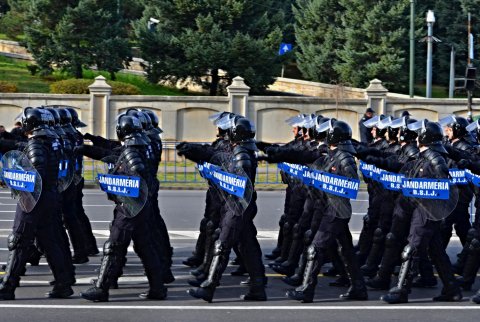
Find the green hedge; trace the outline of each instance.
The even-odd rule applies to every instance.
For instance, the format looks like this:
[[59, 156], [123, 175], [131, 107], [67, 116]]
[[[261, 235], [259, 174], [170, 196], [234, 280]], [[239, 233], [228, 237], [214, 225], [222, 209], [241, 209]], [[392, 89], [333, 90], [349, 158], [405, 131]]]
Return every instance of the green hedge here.
[[3, 93], [15, 93], [19, 90], [18, 89], [16, 85], [16, 84], [5, 81], [0, 81], [0, 92]]
[[[90, 86], [94, 81], [90, 79], [69, 79], [56, 82], [50, 85], [50, 93], [59, 94], [88, 94], [89, 92], [88, 86]], [[140, 95], [140, 89], [136, 86], [129, 84], [121, 82], [111, 81], [106, 81], [112, 88], [112, 95]]]

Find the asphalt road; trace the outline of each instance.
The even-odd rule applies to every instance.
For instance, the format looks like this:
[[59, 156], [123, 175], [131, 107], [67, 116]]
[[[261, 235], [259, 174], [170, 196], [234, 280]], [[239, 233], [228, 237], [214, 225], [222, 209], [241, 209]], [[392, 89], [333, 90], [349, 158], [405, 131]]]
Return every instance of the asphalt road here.
[[[44, 298], [44, 293], [51, 289], [47, 282], [53, 278], [43, 258], [40, 266], [34, 267], [27, 266], [27, 273], [16, 292], [16, 300], [0, 302], [0, 321], [86, 321], [90, 320], [103, 321], [253, 321], [261, 320], [290, 321], [306, 320], [371, 321], [436, 321], [464, 321], [477, 320], [480, 307], [467, 301], [474, 292], [464, 292], [465, 300], [459, 303], [434, 303], [430, 299], [440, 292], [441, 287], [430, 289], [413, 289], [410, 304], [391, 306], [378, 301], [383, 292], [373, 291], [369, 293], [370, 300], [361, 302], [343, 302], [337, 298], [346, 289], [328, 287], [331, 278], [321, 276], [314, 304], [302, 304], [285, 299], [285, 292], [288, 288], [273, 271], [267, 269], [269, 280], [267, 291], [269, 301], [261, 303], [240, 301], [239, 296], [246, 290], [238, 284], [242, 278], [229, 276], [232, 266], [226, 272], [212, 304], [190, 298], [185, 292], [188, 288], [189, 269], [181, 264], [181, 260], [190, 255], [197, 234], [197, 230], [204, 206], [205, 191], [180, 191], [162, 190], [160, 194], [159, 204], [168, 227], [175, 251], [173, 268], [176, 281], [169, 286], [168, 301], [143, 301], [137, 296], [148, 287], [139, 259], [130, 248], [125, 275], [120, 280], [120, 289], [110, 291], [110, 303], [90, 303], [80, 298], [79, 293], [89, 287], [91, 278], [96, 277], [101, 257], [91, 257], [89, 264], [77, 265], [77, 284], [74, 288], [75, 294], [69, 300], [53, 300]], [[259, 211], [255, 221], [259, 232], [258, 236], [263, 250], [267, 253], [275, 244], [279, 218], [283, 208], [284, 192], [260, 192], [258, 199]], [[100, 248], [108, 236], [108, 224], [111, 219], [113, 206], [100, 191], [86, 189], [84, 203]], [[8, 191], [0, 190], [0, 263], [4, 263], [7, 257], [6, 238], [10, 231], [14, 215], [15, 201], [10, 199]], [[353, 202], [354, 215], [351, 221], [351, 229], [356, 237], [360, 229], [362, 216], [367, 208], [367, 193], [361, 192], [357, 201]], [[459, 248], [458, 239], [454, 239], [448, 253], [453, 259]], [[473, 289], [480, 287], [478, 282]]]

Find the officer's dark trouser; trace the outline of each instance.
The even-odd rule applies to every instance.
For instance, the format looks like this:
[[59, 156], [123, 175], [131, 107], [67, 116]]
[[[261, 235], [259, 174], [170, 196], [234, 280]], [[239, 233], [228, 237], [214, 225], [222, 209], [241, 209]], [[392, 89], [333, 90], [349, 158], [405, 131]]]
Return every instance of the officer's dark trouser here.
[[[129, 244], [133, 239], [134, 245], [134, 250], [142, 261], [146, 274], [149, 279], [150, 287], [154, 288], [163, 286], [163, 273], [165, 270], [165, 263], [163, 263], [155, 242], [158, 237], [155, 229], [151, 229], [152, 226], [157, 224], [150, 201], [147, 202], [142, 211], [136, 216], [132, 218], [125, 216], [125, 211], [122, 206], [117, 205], [114, 210], [114, 219], [111, 226], [109, 239], [106, 244], [109, 243], [110, 247], [109, 253], [102, 260], [102, 267], [104, 262], [108, 262], [108, 269], [104, 272], [105, 276], [101, 276], [99, 280], [102, 288], [108, 289], [111, 283], [101, 283], [103, 281], [109, 281], [113, 280], [119, 275], [123, 265], [123, 259], [128, 249]], [[159, 285], [152, 285], [152, 280], [159, 281]]]
[[158, 186], [152, 195], [151, 200], [151, 205], [153, 213], [154, 222], [157, 228], [157, 234], [156, 238], [159, 249], [159, 253], [165, 262], [167, 268], [171, 267], [172, 263], [173, 249], [171, 245], [167, 228], [164, 220], [161, 215], [160, 210], [158, 204]]
[[74, 208], [75, 206], [77, 220], [79, 220], [81, 224], [82, 230], [85, 235], [85, 239], [87, 243], [86, 247], [89, 253], [94, 252], [98, 252], [96, 239], [93, 234], [91, 224], [89, 219], [84, 210], [83, 205], [83, 198], [84, 178], [82, 178], [80, 182], [75, 187], [76, 196], [74, 200]]
[[467, 237], [468, 231], [471, 227], [470, 220], [470, 215], [468, 211], [469, 203], [459, 201], [453, 212], [443, 221], [441, 229], [442, 231], [442, 238], [445, 248], [447, 247], [449, 242], [452, 235], [452, 228], [454, 227], [457, 235], [461, 241], [462, 245], [465, 245]]
[[220, 234], [217, 243], [221, 242], [225, 250], [221, 257], [221, 261], [216, 269], [215, 278], [219, 280], [227, 266], [230, 252], [233, 246], [237, 245], [244, 262], [244, 265], [253, 283], [260, 283], [263, 288], [265, 273], [265, 268], [261, 258], [262, 254], [260, 246], [256, 237], [257, 231], [253, 219], [257, 211], [257, 206], [255, 200], [252, 200], [243, 215], [239, 215], [238, 212], [227, 210], [222, 217], [220, 224]]
[[75, 256], [80, 257], [86, 257], [88, 254], [87, 242], [86, 238], [87, 234], [84, 230], [85, 227], [81, 223], [79, 219], [76, 214], [76, 207], [74, 206], [76, 197], [76, 186], [72, 183], [66, 190], [61, 193], [61, 212], [63, 216], [63, 221], [68, 233], [73, 250]]
[[287, 261], [290, 266], [297, 266], [301, 255], [304, 248], [304, 235], [307, 230], [310, 229], [312, 221], [314, 211], [315, 201], [311, 197], [307, 197], [304, 204], [303, 212], [298, 221], [298, 223], [293, 226], [293, 238], [292, 243]]
[[435, 267], [444, 286], [443, 287], [442, 293], [448, 293], [448, 291], [454, 288], [458, 288], [453, 273], [452, 266], [443, 244], [441, 232], [441, 222], [428, 220], [425, 213], [417, 208], [413, 213], [408, 242], [413, 251], [413, 257], [421, 258], [429, 256], [435, 266]]
[[70, 250], [68, 247], [68, 238], [63, 227], [60, 212], [59, 195], [56, 190], [43, 190], [41, 198], [35, 207], [30, 213], [26, 213], [17, 205], [15, 217], [11, 236], [9, 238], [9, 247], [11, 251], [6, 273], [4, 277], [3, 283], [8, 284], [14, 287], [17, 285], [30, 253], [30, 246], [36, 237], [39, 246], [44, 253], [47, 261], [54, 276], [56, 283], [60, 283], [66, 285], [72, 285], [74, 281], [74, 270]]
[[376, 182], [368, 183], [367, 187], [369, 198], [369, 205], [367, 213], [364, 217], [364, 221], [361, 233], [360, 234], [358, 244], [358, 257], [360, 265], [363, 265], [371, 249], [373, 242], [373, 238], [375, 230], [378, 226], [379, 221], [384, 203], [384, 189], [380, 187], [380, 184]]
[[343, 260], [351, 280], [352, 285], [356, 287], [364, 287], [363, 277], [360, 271], [353, 245], [352, 237], [348, 227], [349, 219], [342, 219], [331, 216], [324, 216], [313, 240], [312, 245], [316, 251], [316, 260], [309, 278], [312, 283], [310, 283], [310, 290], [313, 290], [317, 282], [317, 277], [330, 249], [335, 248], [339, 245]]
[[[412, 222], [412, 213], [413, 209], [407, 209], [398, 204], [396, 204], [393, 214], [392, 223], [390, 231], [386, 236], [385, 247], [380, 267], [377, 275], [383, 279], [390, 279], [394, 271], [396, 264], [400, 262], [401, 253], [408, 240], [407, 240]], [[428, 279], [433, 277], [433, 273], [431, 264], [426, 253], [418, 255], [420, 256], [419, 265], [419, 271], [421, 276]]]

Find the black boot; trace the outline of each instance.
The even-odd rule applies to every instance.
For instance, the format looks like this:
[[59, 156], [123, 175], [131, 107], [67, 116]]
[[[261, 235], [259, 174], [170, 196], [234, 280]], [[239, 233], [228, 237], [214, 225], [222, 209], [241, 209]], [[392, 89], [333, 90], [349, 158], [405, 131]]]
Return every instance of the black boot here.
[[346, 300], [368, 300], [368, 295], [363, 276], [361, 272], [354, 252], [353, 247], [349, 250], [342, 246], [342, 250], [343, 260], [347, 271], [351, 281], [350, 280], [351, 285], [347, 292], [340, 295], [340, 298]]
[[269, 266], [272, 267], [279, 265], [284, 262], [287, 261], [292, 243], [293, 237], [293, 228], [292, 224], [288, 222], [284, 224], [283, 229], [283, 240], [282, 245], [281, 252], [279, 257], [275, 259], [275, 261], [271, 263], [269, 263]]
[[214, 293], [216, 288], [219, 283], [222, 274], [228, 262], [228, 258], [229, 252], [226, 247], [227, 246], [220, 241], [218, 239], [215, 244], [214, 256], [209, 270], [208, 277], [197, 289], [191, 289], [187, 290], [188, 294], [195, 298], [202, 299], [210, 303], [212, 302]]
[[[463, 296], [459, 285], [454, 277], [450, 261], [448, 256], [442, 247], [443, 254], [436, 256], [437, 252], [431, 254], [430, 256], [435, 265], [435, 267], [442, 282], [443, 286], [442, 290], [440, 295], [433, 298], [433, 301], [444, 302], [457, 302], [462, 300]], [[432, 251], [431, 247], [428, 251]], [[473, 247], [473, 240], [472, 245]]]
[[395, 269], [396, 264], [399, 259], [401, 251], [401, 247], [399, 242], [394, 233], [391, 232], [387, 234], [385, 242], [385, 249], [379, 269], [376, 276], [368, 280], [366, 283], [367, 286], [373, 289], [384, 290], [390, 290], [391, 278]]
[[350, 279], [347, 277], [349, 276], [341, 276], [334, 280], [334, 281], [329, 283], [329, 286], [336, 287], [349, 287], [351, 286]]
[[288, 290], [286, 294], [287, 297], [294, 300], [300, 301], [303, 303], [312, 303], [314, 298], [315, 288], [317, 283], [318, 275], [321, 265], [323, 261], [321, 258], [322, 252], [317, 251], [314, 246], [309, 246], [308, 251], [307, 263], [306, 266], [302, 285], [293, 290]]
[[340, 298], [346, 300], [362, 300], [360, 301], [368, 300], [368, 294], [363, 280], [358, 280], [353, 282], [353, 283], [349, 288], [346, 293], [340, 295]]
[[374, 233], [373, 240], [373, 244], [366, 260], [365, 264], [360, 268], [364, 276], [373, 277], [375, 276], [378, 270], [378, 267], [382, 259], [382, 256], [384, 252], [385, 235], [381, 228], [377, 228]]
[[243, 276], [247, 274], [247, 271], [243, 263], [240, 263], [238, 267], [233, 271], [229, 274], [232, 276]]
[[279, 224], [279, 231], [277, 239], [277, 243], [276, 247], [272, 250], [270, 254], [265, 254], [265, 258], [271, 260], [273, 260], [280, 256], [281, 252], [282, 245], [283, 239], [283, 227], [285, 219], [286, 216], [283, 214], [280, 219]]
[[53, 288], [50, 292], [46, 293], [46, 296], [50, 298], [67, 298], [71, 296], [74, 292], [70, 284], [56, 283], [55, 284]]
[[30, 263], [31, 266], [38, 266], [41, 258], [42, 254], [37, 248], [34, 244], [30, 248], [30, 253], [29, 258], [26, 263]]
[[381, 297], [384, 302], [391, 304], [407, 303], [413, 277], [417, 275], [418, 269], [418, 263], [419, 259], [417, 257], [413, 258], [413, 249], [408, 244], [403, 251], [402, 256], [403, 262], [400, 269], [399, 277], [397, 286], [389, 290], [388, 294]]
[[149, 283], [149, 290], [140, 294], [139, 297], [143, 299], [160, 300], [165, 300], [167, 296], [167, 289], [164, 285], [161, 274], [157, 272], [146, 270], [146, 275], [148, 279]]
[[480, 304], [480, 289], [473, 297], [472, 295], [471, 301], [477, 304]]
[[7, 243], [9, 251], [9, 255], [5, 269], [5, 274], [0, 285], [0, 300], [15, 300], [15, 289], [19, 286], [20, 276], [21, 273], [25, 267], [29, 254], [29, 250], [28, 246], [21, 245], [20, 237], [11, 233], [8, 237]]
[[122, 258], [122, 253], [119, 245], [115, 245], [107, 241], [104, 245], [104, 254], [100, 268], [99, 275], [95, 285], [92, 287], [81, 293], [80, 292], [81, 297], [87, 300], [95, 302], [107, 302], [109, 298], [109, 290], [112, 280], [118, 276], [118, 272], [120, 264]]
[[[249, 277], [245, 280], [240, 282], [240, 285], [243, 286], [250, 286], [252, 285], [251, 278]], [[268, 283], [268, 279], [267, 277], [263, 277], [263, 283], [265, 287]]]
[[254, 278], [250, 280], [250, 286], [249, 291], [246, 295], [241, 295], [241, 299], [245, 300], [246, 301], [265, 301], [267, 300], [267, 296], [265, 290], [265, 277], [257, 277], [259, 278]]
[[452, 265], [453, 272], [458, 275], [462, 275], [466, 261], [468, 257], [470, 245], [472, 240], [478, 236], [477, 230], [474, 228], [470, 228], [467, 234], [466, 239], [465, 245], [463, 245], [462, 251], [458, 254], [457, 255], [457, 261], [453, 264]]
[[359, 238], [357, 246], [358, 250], [356, 254], [360, 265], [361, 267], [365, 262], [367, 258], [373, 243], [373, 235], [375, 230], [376, 222], [372, 222], [372, 221], [369, 215], [365, 215], [363, 219], [363, 226]]
[[420, 277], [415, 277], [412, 282], [412, 287], [421, 288], [429, 288], [436, 287], [437, 283], [437, 279], [434, 274], [433, 266], [428, 256], [421, 256], [419, 263], [419, 271]]
[[465, 290], [471, 290], [472, 285], [475, 283], [475, 279], [478, 271], [480, 267], [480, 243], [479, 239], [475, 238], [471, 241], [468, 249], [468, 253], [465, 255], [466, 259], [462, 275], [462, 277], [458, 279], [461, 287]]

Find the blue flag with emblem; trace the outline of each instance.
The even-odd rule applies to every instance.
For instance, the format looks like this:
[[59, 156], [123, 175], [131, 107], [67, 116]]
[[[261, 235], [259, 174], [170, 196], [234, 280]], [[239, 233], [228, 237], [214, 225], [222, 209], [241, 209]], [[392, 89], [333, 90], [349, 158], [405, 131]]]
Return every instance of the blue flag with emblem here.
[[447, 179], [433, 179], [411, 178], [402, 178], [402, 193], [407, 197], [426, 199], [430, 199], [449, 200], [449, 190], [450, 181]]
[[314, 184], [316, 188], [327, 193], [346, 198], [352, 199], [356, 199], [358, 193], [360, 182], [358, 179], [350, 178], [338, 175], [320, 171], [314, 170], [315, 177]]
[[36, 172], [32, 171], [28, 171], [8, 169], [3, 169], [3, 178], [7, 185], [13, 189], [21, 191], [32, 192], [35, 190]]
[[140, 178], [127, 176], [106, 174], [98, 174], [97, 177], [101, 188], [104, 192], [116, 195], [131, 197], [135, 198], [139, 196], [140, 190]]
[[382, 171], [385, 171], [381, 169], [376, 167], [375, 165], [366, 163], [362, 161], [360, 161], [360, 167], [359, 167], [364, 177], [374, 179], [372, 180], [378, 181]]
[[234, 195], [240, 198], [244, 198], [245, 191], [247, 184], [248, 178], [220, 170], [218, 167], [214, 166], [209, 168], [211, 176], [210, 180], [219, 187], [223, 190], [230, 194]]
[[379, 177], [379, 182], [382, 183], [383, 187], [388, 190], [395, 191], [401, 191], [402, 189], [402, 179], [406, 177], [402, 174], [399, 174], [386, 171], [382, 170]]
[[465, 175], [468, 180], [469, 181], [474, 185], [478, 187], [480, 187], [480, 176], [473, 173], [469, 170], [465, 170]]
[[449, 174], [451, 178], [450, 181], [451, 184], [458, 185], [464, 185], [468, 184], [468, 181], [466, 177], [465, 170], [463, 170], [455, 168], [451, 168], [450, 170], [449, 168]]

